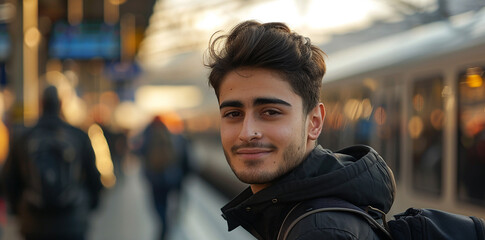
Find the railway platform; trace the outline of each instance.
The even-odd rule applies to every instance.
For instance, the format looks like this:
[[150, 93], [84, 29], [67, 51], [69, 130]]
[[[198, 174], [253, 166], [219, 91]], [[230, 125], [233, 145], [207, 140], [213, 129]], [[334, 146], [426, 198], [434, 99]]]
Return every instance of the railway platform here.
[[[134, 163], [115, 187], [105, 191], [98, 209], [92, 213], [89, 232], [87, 234], [87, 240], [108, 240], [112, 239], [123, 240], [152, 240], [156, 239], [159, 223], [149, 193], [149, 186], [141, 173], [139, 163]], [[227, 233], [227, 224], [220, 215], [220, 208], [227, 200], [211, 186], [196, 175], [189, 175], [184, 182], [182, 190], [178, 197], [172, 195], [169, 201], [178, 203], [178, 208], [173, 207], [169, 209], [170, 222], [172, 231], [168, 235], [168, 240], [242, 240], [255, 239], [241, 228]], [[7, 222], [2, 231], [1, 240], [21, 240], [15, 218], [9, 216]], [[176, 212], [176, 208], [179, 212], [178, 218]]]

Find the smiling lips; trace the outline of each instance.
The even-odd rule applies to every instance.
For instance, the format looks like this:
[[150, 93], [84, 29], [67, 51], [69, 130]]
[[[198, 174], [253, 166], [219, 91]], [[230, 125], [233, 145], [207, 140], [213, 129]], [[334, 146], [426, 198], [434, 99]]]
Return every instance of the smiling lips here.
[[238, 148], [234, 153], [239, 156], [243, 158], [248, 160], [252, 160], [259, 159], [267, 155], [273, 151], [273, 149], [263, 148]]

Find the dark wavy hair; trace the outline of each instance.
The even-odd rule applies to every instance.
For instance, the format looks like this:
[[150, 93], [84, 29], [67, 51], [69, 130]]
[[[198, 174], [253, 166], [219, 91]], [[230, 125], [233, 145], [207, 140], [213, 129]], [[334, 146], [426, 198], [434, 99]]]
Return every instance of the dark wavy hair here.
[[305, 113], [309, 112], [317, 105], [319, 101], [322, 79], [326, 71], [326, 67], [324, 59], [325, 53], [315, 45], [312, 45], [310, 39], [291, 31], [286, 24], [277, 22], [267, 23], [263, 24], [255, 21], [245, 21], [234, 27], [228, 35], [215, 36], [220, 32], [213, 33], [209, 43], [209, 48], [206, 53], [206, 58], [205, 65], [211, 69], [209, 77], [209, 83], [214, 89], [217, 97], [219, 97], [219, 88], [224, 78], [230, 71], [243, 67], [247, 67], [262, 68], [276, 71], [286, 80], [289, 82], [295, 93], [302, 97]]

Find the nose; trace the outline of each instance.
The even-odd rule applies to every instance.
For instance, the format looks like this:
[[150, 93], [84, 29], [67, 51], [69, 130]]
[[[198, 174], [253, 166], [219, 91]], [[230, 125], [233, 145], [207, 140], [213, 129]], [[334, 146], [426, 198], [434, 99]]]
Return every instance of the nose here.
[[256, 119], [250, 114], [247, 114], [244, 119], [242, 123], [241, 129], [239, 135], [239, 139], [244, 142], [249, 142], [254, 140], [262, 138], [262, 134], [258, 127], [258, 123]]

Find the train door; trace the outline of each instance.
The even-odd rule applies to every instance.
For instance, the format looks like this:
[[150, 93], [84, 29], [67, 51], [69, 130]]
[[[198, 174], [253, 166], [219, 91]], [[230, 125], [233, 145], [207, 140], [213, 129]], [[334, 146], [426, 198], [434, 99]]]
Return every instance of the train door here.
[[468, 202], [474, 204], [485, 206], [485, 188], [482, 183], [485, 183], [485, 84], [483, 83], [484, 71], [485, 66], [480, 67], [471, 67], [463, 70], [459, 73], [457, 78], [458, 84], [458, 112], [457, 121], [458, 125], [457, 144], [458, 153], [457, 174], [457, 191], [459, 200]]
[[443, 97], [443, 93], [444, 83], [443, 76], [437, 75], [418, 79], [412, 83], [411, 90], [411, 99], [407, 129], [410, 139], [412, 171], [412, 188], [423, 193], [439, 196], [442, 194], [442, 188], [443, 144], [443, 128], [444, 124]]

